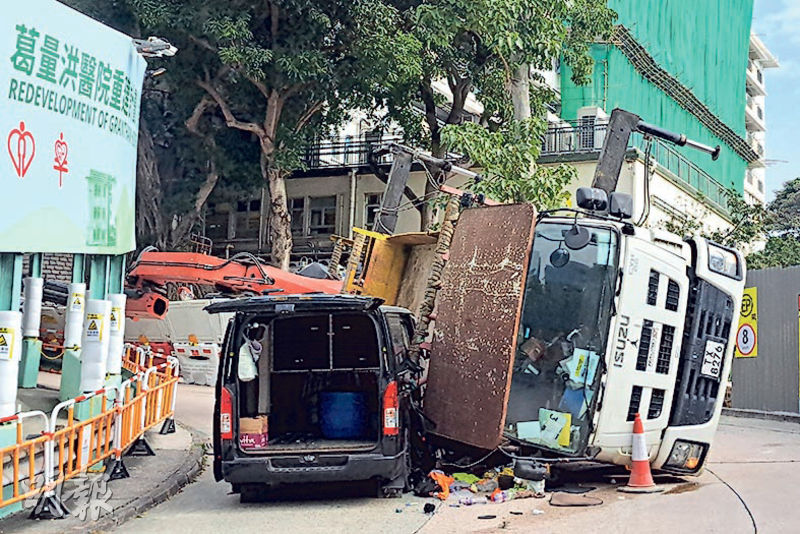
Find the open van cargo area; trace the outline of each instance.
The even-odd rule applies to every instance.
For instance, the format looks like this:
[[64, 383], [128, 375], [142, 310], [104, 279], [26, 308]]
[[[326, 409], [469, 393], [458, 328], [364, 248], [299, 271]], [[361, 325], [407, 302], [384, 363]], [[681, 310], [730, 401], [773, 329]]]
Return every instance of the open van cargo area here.
[[377, 376], [373, 373], [332, 372], [323, 373], [295, 374], [274, 373], [272, 379], [272, 412], [270, 416], [270, 428], [269, 451], [319, 449], [331, 450], [374, 447], [379, 437], [379, 412]]
[[[260, 447], [249, 448], [248, 453], [265, 454], [283, 452], [350, 450], [371, 450], [378, 444], [381, 431], [381, 406], [380, 391], [381, 369], [379, 341], [376, 323], [367, 314], [356, 312], [326, 314], [301, 314], [284, 317], [256, 318], [249, 325], [259, 325], [264, 336], [259, 344], [264, 347], [257, 363], [259, 370], [256, 380], [239, 383], [245, 398], [243, 404], [245, 415], [268, 418], [268, 440]], [[254, 413], [256, 395], [258, 399], [258, 411]]]

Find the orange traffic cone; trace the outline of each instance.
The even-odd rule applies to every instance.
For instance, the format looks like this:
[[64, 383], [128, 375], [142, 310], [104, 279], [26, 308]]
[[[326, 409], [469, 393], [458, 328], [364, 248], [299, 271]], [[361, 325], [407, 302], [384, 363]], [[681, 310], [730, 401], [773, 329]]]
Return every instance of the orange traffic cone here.
[[655, 485], [651, 472], [649, 458], [646, 445], [642, 422], [639, 414], [637, 413], [634, 420], [632, 442], [632, 459], [631, 472], [628, 485], [618, 488], [619, 491], [634, 493], [655, 493], [663, 490]]

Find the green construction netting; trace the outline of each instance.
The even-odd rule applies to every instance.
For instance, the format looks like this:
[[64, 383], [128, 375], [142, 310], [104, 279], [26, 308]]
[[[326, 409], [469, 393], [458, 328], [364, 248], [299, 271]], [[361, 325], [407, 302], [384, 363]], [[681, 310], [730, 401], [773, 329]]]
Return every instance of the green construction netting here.
[[[753, 0], [609, 0], [609, 4], [619, 15], [617, 22], [626, 26], [638, 41], [661, 67], [687, 87], [712, 111], [736, 133], [745, 137], [745, 75], [748, 61], [749, 39]], [[570, 79], [571, 73], [567, 66], [562, 71], [562, 117], [568, 120], [576, 118], [578, 109], [584, 106], [598, 106], [609, 112], [617, 106], [638, 114], [646, 121], [683, 133], [701, 142], [722, 146], [722, 156], [714, 163], [708, 156], [691, 150], [677, 149], [684, 155], [724, 185], [742, 191], [746, 162], [672, 98], [643, 78], [624, 55], [613, 46], [595, 45], [592, 52], [596, 61], [591, 83], [585, 86], [575, 86]]]

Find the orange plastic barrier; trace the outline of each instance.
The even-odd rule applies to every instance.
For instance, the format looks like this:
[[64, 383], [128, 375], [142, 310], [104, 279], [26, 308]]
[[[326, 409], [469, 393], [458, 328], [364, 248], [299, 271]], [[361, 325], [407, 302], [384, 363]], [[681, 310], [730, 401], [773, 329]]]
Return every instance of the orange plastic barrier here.
[[[52, 518], [54, 508], [61, 514], [66, 513], [56, 495], [55, 488], [93, 466], [113, 457], [116, 462], [111, 479], [128, 477], [127, 471], [121, 463], [122, 455], [142, 437], [144, 432], [165, 421], [173, 422], [179, 376], [177, 358], [169, 357], [167, 362], [144, 369], [139, 363], [140, 352], [128, 348], [123, 362], [136, 367], [134, 376], [117, 387], [101, 389], [58, 404], [49, 417], [42, 411], [27, 412], [0, 419], [0, 425], [16, 425], [16, 444], [0, 449], [0, 472], [2, 479], [0, 486], [13, 488], [10, 497], [4, 498], [0, 490], [0, 508], [40, 495], [40, 503], [48, 499], [48, 506], [37, 506], [31, 517]], [[75, 405], [92, 399], [99, 400], [100, 413], [82, 421], [74, 420]], [[24, 439], [23, 424], [35, 418], [41, 418], [41, 434], [31, 439]], [[66, 424], [57, 429], [58, 417], [66, 409]], [[46, 509], [42, 516], [36, 513]]]

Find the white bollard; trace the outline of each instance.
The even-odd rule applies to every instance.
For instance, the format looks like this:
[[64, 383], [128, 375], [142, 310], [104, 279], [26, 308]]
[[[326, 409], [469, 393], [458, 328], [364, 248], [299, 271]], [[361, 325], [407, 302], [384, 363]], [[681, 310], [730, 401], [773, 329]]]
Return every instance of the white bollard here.
[[86, 286], [84, 283], [69, 283], [68, 300], [66, 310], [64, 346], [70, 349], [81, 346], [81, 340], [82, 336], [84, 315]]
[[16, 413], [16, 398], [17, 394], [19, 361], [22, 355], [22, 314], [17, 311], [0, 311], [0, 417], [6, 417]]
[[111, 307], [111, 300], [96, 300], [92, 299], [86, 301], [86, 308], [81, 346], [81, 372], [80, 391], [85, 392], [94, 391], [103, 387], [105, 383], [106, 364], [110, 341], [109, 327]]
[[124, 341], [126, 294], [111, 294], [107, 296], [111, 302], [110, 331], [110, 343], [107, 361], [107, 374], [121, 374], [122, 362], [122, 358], [124, 350]]
[[36, 277], [27, 277], [24, 281], [24, 295], [22, 323], [22, 333], [24, 338], [39, 338], [40, 334], [41, 313], [43, 286], [44, 279]]

